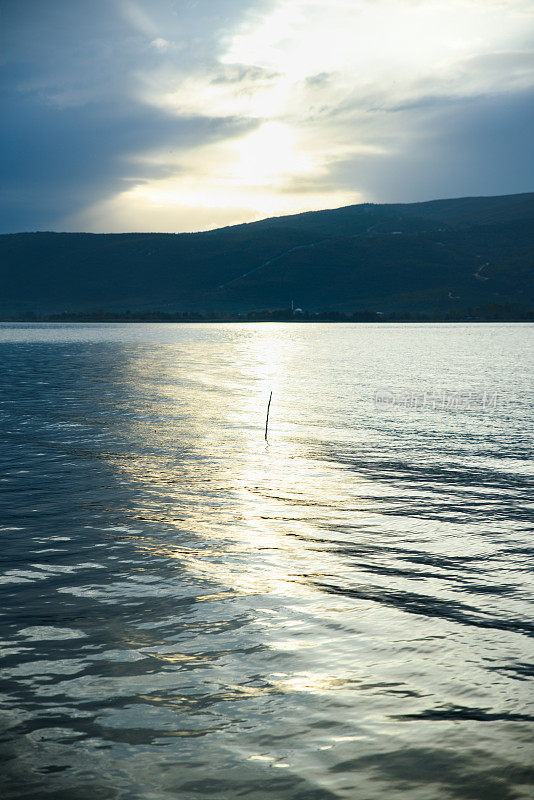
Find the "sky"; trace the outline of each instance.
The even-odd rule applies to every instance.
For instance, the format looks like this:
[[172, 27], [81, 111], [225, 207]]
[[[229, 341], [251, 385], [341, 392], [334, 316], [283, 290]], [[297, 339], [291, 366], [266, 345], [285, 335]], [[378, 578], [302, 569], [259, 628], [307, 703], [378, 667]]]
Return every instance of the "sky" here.
[[145, 0], [0, 0], [0, 90], [2, 94], [0, 213], [0, 232], [45, 230], [111, 232], [134, 231], [198, 231], [285, 214], [364, 202], [409, 202], [447, 197], [507, 194], [534, 190], [534, 127], [534, 2], [528, 0]]

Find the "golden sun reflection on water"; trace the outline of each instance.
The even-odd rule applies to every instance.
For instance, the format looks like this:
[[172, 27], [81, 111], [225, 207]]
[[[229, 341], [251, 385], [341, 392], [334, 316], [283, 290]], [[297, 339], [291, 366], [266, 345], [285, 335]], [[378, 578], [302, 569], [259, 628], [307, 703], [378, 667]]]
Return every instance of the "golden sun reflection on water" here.
[[[379, 480], [369, 471], [347, 468], [342, 459], [345, 445], [350, 455], [368, 435], [354, 401], [355, 379], [347, 366], [341, 395], [336, 397], [338, 417], [332, 416], [325, 387], [332, 379], [329, 359], [317, 359], [318, 381], [308, 370], [309, 351], [298, 326], [229, 327], [221, 341], [190, 331], [187, 350], [180, 344], [145, 350], [123, 364], [125, 393], [136, 398], [135, 411], [123, 421], [124, 433], [133, 446], [105, 456], [121, 483], [128, 487], [129, 506], [120, 513], [130, 526], [119, 535], [134, 545], [140, 557], [134, 571], [145, 574], [154, 562], [163, 563], [164, 583], [153, 590], [170, 599], [163, 606], [170, 633], [156, 634], [143, 650], [168, 676], [198, 674], [217, 685], [210, 697], [214, 704], [275, 696], [288, 702], [288, 696], [354, 707], [355, 696], [366, 696], [370, 715], [399, 701], [404, 681], [408, 695], [425, 697], [425, 682], [414, 692], [411, 666], [413, 632], [420, 618], [395, 606], [405, 591], [407, 611], [423, 609], [417, 593], [430, 592], [442, 573], [419, 576], [417, 553], [456, 547], [453, 526], [442, 524], [436, 537], [434, 522], [422, 513], [407, 524], [401, 508], [425, 488], [413, 480], [400, 498], [395, 480]], [[188, 710], [190, 701], [173, 685], [163, 694], [147, 694], [148, 702]], [[445, 586], [438, 604], [428, 603], [429, 614], [439, 615], [456, 588]], [[269, 392], [273, 391], [268, 444], [263, 437]], [[441, 641], [430, 645], [435, 660], [450, 658]], [[338, 460], [327, 462], [323, 451], [332, 436]], [[224, 626], [229, 614], [240, 633], [234, 641]], [[246, 686], [236, 686], [239, 670], [247, 675]], [[399, 547], [412, 559], [409, 563], [399, 563]], [[174, 610], [183, 598], [183, 610]], [[138, 585], [129, 577], [133, 592]]]
[[[129, 510], [133, 519], [151, 520], [169, 534], [164, 537], [130, 537], [139, 549], [175, 560], [187, 573], [240, 594], [275, 594], [299, 597], [311, 594], [302, 576], [312, 573], [328, 574], [342, 568], [332, 549], [325, 545], [326, 532], [319, 527], [322, 506], [328, 507], [336, 491], [319, 467], [300, 455], [286, 438], [295, 422], [295, 409], [291, 397], [293, 373], [302, 356], [297, 337], [275, 325], [241, 338], [234, 352], [230, 386], [228, 382], [229, 361], [224, 352], [204, 353], [197, 360], [194, 353], [187, 353], [188, 368], [185, 373], [179, 348], [168, 348], [154, 360], [147, 358], [124, 364], [126, 381], [143, 390], [145, 401], [143, 413], [130, 423], [130, 432], [139, 442], [135, 455], [109, 455], [109, 462], [122, 477], [138, 489], [136, 505]], [[263, 432], [268, 395], [273, 392], [270, 420], [270, 444], [264, 441]], [[159, 381], [152, 382], [155, 370]]]

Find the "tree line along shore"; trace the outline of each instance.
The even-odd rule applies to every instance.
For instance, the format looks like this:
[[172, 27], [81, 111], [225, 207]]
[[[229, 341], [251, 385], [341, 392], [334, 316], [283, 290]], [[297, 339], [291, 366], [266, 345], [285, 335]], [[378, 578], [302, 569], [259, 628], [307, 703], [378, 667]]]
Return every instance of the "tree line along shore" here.
[[460, 310], [452, 308], [445, 312], [436, 309], [430, 312], [420, 311], [396, 311], [386, 312], [367, 310], [348, 312], [333, 310], [314, 311], [288, 308], [276, 309], [252, 310], [245, 312], [228, 312], [211, 310], [174, 312], [154, 311], [110, 311], [100, 310], [80, 312], [64, 311], [60, 313], [44, 314], [33, 312], [21, 312], [3, 317], [2, 322], [54, 322], [58, 323], [75, 322], [79, 323], [116, 322], [122, 323], [145, 322], [195, 323], [202, 322], [310, 322], [373, 322], [377, 323], [392, 322], [534, 322], [534, 309], [510, 304], [486, 304], [488, 305]]

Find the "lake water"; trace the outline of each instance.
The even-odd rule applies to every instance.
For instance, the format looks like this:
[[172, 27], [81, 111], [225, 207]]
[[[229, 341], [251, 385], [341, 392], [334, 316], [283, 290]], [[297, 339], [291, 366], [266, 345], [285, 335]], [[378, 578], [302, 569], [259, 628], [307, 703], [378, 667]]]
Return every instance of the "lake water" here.
[[[516, 324], [367, 325], [363, 324], [33, 325], [0, 325], [1, 521], [0, 645], [2, 684], [0, 700], [1, 797], [30, 799], [331, 800], [508, 800], [532, 797], [532, 621], [529, 575], [532, 553], [533, 326]], [[273, 391], [267, 443], [263, 435], [269, 391]]]

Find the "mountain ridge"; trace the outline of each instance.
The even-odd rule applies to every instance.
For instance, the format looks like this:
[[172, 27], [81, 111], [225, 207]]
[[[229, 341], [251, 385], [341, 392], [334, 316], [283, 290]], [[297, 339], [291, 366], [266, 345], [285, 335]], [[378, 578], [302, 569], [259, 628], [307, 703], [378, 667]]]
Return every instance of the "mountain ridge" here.
[[322, 310], [431, 310], [492, 302], [534, 304], [534, 192], [512, 195], [444, 199], [404, 204], [361, 204], [276, 217], [197, 233], [88, 233], [32, 232], [0, 235], [0, 312], [37, 312], [83, 311], [95, 308], [176, 311], [215, 308], [233, 311], [286, 306], [293, 299], [299, 306]]

